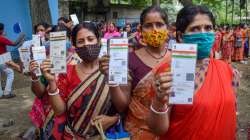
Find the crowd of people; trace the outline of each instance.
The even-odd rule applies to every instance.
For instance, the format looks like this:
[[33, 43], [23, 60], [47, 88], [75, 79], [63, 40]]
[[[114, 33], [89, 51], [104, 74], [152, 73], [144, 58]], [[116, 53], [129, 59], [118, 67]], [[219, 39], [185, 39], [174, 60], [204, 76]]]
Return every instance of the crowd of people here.
[[240, 25], [228, 26], [230, 25], [225, 25], [217, 28], [216, 31], [217, 47], [215, 47], [215, 51], [219, 53], [219, 58], [229, 63], [234, 62], [239, 62], [243, 64], [247, 64], [247, 62], [249, 55], [249, 45], [250, 33], [250, 29], [247, 25], [243, 24], [238, 24]]
[[[67, 73], [56, 75], [51, 73], [52, 64], [49, 57], [40, 65], [34, 60], [30, 61], [29, 71], [32, 92], [36, 95], [32, 109], [29, 115], [32, 121], [39, 131], [39, 139], [44, 140], [99, 140], [104, 138], [100, 131], [107, 132], [119, 124], [130, 135], [122, 137], [137, 140], [235, 140], [237, 136], [236, 131], [236, 92], [239, 85], [239, 72], [230, 65], [233, 60], [246, 64], [248, 57], [250, 30], [244, 26], [229, 27], [231, 26], [216, 27], [215, 19], [212, 13], [207, 7], [198, 5], [192, 5], [182, 8], [179, 12], [175, 23], [169, 24], [167, 13], [159, 7], [153, 5], [143, 10], [140, 17], [140, 23], [136, 24], [136, 30], [132, 31], [132, 25], [128, 23], [123, 27], [117, 28], [113, 22], [83, 22], [74, 26], [71, 20], [63, 17], [58, 19], [58, 25], [51, 26], [44, 22], [36, 25], [33, 32], [41, 36], [41, 44], [46, 47], [47, 56], [49, 54], [49, 32], [67, 31]], [[171, 64], [171, 45], [175, 42], [197, 44], [198, 48], [195, 78], [195, 89], [193, 105], [175, 105], [169, 104], [169, 97], [172, 93], [172, 84], [173, 76], [171, 72], [161, 71], [165, 63]], [[107, 84], [110, 56], [107, 54], [99, 58], [101, 38], [111, 39], [119, 37], [128, 38], [129, 42], [128, 66], [129, 72], [127, 85]], [[0, 67], [5, 73], [9, 74], [5, 91], [0, 96], [4, 97], [12, 93], [11, 85], [13, 80], [13, 71], [8, 67], [12, 67], [22, 73], [22, 66], [13, 62], [9, 62]], [[15, 46], [22, 42], [24, 35], [20, 35], [16, 42], [12, 42], [3, 37], [3, 25], [0, 23], [0, 54], [6, 52], [6, 45]], [[43, 76], [37, 76], [34, 71], [40, 67]], [[21, 47], [32, 47], [27, 40]]]

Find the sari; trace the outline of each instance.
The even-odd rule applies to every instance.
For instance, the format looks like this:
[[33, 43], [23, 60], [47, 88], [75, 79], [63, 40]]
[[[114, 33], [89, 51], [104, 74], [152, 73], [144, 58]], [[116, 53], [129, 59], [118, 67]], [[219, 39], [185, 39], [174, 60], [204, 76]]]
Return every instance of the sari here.
[[222, 56], [222, 60], [227, 61], [225, 62], [231, 63], [231, 58], [233, 50], [233, 47], [234, 39], [231, 33], [229, 32], [225, 33], [225, 34], [223, 38], [223, 43], [221, 48]]
[[[164, 57], [164, 61], [162, 61], [159, 65], [154, 68], [150, 70], [147, 68], [148, 73], [142, 70], [140, 70], [142, 66], [139, 65], [141, 64], [136, 64], [134, 59], [130, 59], [130, 62], [134, 62], [132, 63], [137, 66], [133, 67], [135, 68], [130, 68], [131, 73], [135, 73], [131, 75], [133, 81], [137, 80], [139, 82], [133, 83], [132, 81], [132, 86], [131, 101], [129, 105], [128, 111], [125, 122], [125, 129], [130, 133], [131, 137], [132, 140], [157, 140], [159, 137], [153, 133], [147, 125], [146, 123], [146, 119], [149, 115], [150, 111], [150, 106], [154, 95], [152, 92], [152, 87], [154, 80], [154, 76], [155, 72], [159, 69], [159, 67], [162, 63], [166, 63], [170, 64], [170, 52], [168, 51]], [[143, 72], [146, 73], [144, 77], [138, 79], [136, 76]], [[144, 63], [141, 61], [140, 59], [140, 63]], [[135, 72], [138, 71], [138, 73]], [[134, 66], [129, 66], [132, 67]]]
[[60, 92], [64, 92], [63, 95], [65, 95], [66, 111], [65, 117], [66, 116], [64, 132], [63, 137], [64, 140], [81, 139], [88, 139], [91, 137], [98, 135], [98, 131], [96, 131], [95, 127], [90, 124], [92, 118], [102, 114], [107, 115], [112, 115], [116, 113], [109, 109], [112, 107], [109, 94], [109, 88], [106, 83], [105, 76], [99, 71], [94, 72], [93, 74], [89, 76], [86, 80], [82, 81], [76, 76], [76, 71], [74, 66], [72, 73], [69, 73], [65, 76], [59, 76], [59, 80], [62, 82], [58, 85]]
[[230, 65], [220, 60], [215, 60], [210, 57], [210, 61], [204, 83], [194, 96], [194, 101], [192, 105], [173, 105], [171, 112], [170, 119], [170, 125], [168, 131], [165, 135], [161, 137], [161, 140], [235, 140], [236, 138], [236, 98], [234, 90], [232, 85], [233, 77], [233, 70]]
[[[245, 32], [242, 30], [237, 31], [235, 33], [235, 37], [236, 37], [235, 41], [237, 41], [237, 39], [242, 41], [241, 45], [240, 47], [236, 47], [235, 45], [234, 50], [234, 52], [232, 58], [232, 60], [237, 61], [242, 61], [244, 56], [244, 52], [245, 36]], [[237, 43], [233, 44], [236, 45], [236, 44]]]
[[[36, 128], [40, 129], [40, 135], [41, 139], [46, 140], [53, 137], [53, 138], [57, 138], [59, 140], [62, 136], [63, 132], [62, 130], [64, 127], [65, 118], [63, 115], [59, 116], [55, 116], [54, 113], [54, 112], [49, 102], [49, 99], [48, 94], [46, 94], [41, 98], [35, 97], [32, 107], [31, 111], [29, 112], [29, 116], [32, 122], [36, 127]], [[77, 54], [75, 53], [74, 49], [71, 49], [70, 53], [67, 57], [67, 64], [70, 65], [75, 65], [80, 63], [82, 61], [81, 60]], [[40, 76], [40, 81], [46, 88], [48, 85], [48, 83], [44, 76], [42, 76], [44, 75]], [[72, 70], [71, 67], [68, 66], [67, 68], [67, 72], [69, 72]]]

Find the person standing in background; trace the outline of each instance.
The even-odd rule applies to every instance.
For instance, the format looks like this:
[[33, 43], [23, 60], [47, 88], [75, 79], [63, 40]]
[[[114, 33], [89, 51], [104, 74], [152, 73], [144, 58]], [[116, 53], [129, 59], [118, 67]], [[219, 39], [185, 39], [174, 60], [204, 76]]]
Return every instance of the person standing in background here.
[[[5, 64], [1, 64], [0, 67], [0, 72], [4, 72], [7, 76], [6, 86], [5, 87], [4, 91], [2, 91], [1, 80], [0, 83], [0, 98], [8, 98], [15, 97], [15, 96], [12, 92], [12, 85], [14, 78], [14, 71]], [[2, 23], [0, 23], [0, 55], [1, 55], [7, 52], [7, 45], [12, 46], [19, 46], [24, 41], [25, 35], [26, 34], [21, 33], [16, 41], [14, 42], [10, 40], [5, 37], [4, 26], [4, 24]], [[1, 78], [1, 74], [0, 76]]]

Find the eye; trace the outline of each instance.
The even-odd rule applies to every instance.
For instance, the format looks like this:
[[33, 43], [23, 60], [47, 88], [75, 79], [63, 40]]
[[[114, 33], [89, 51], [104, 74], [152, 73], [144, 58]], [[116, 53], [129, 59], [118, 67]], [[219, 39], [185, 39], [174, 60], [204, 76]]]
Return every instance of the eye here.
[[143, 28], [149, 29], [153, 27], [153, 25], [149, 23], [147, 23], [143, 25]]
[[165, 24], [160, 22], [157, 22], [156, 25], [157, 28], [163, 28], [161, 27], [165, 26]]
[[211, 25], [206, 25], [205, 28], [206, 31], [210, 31], [213, 30], [213, 26]]
[[200, 31], [200, 27], [198, 26], [193, 26], [195, 27], [191, 27], [190, 30], [192, 32], [199, 32]]

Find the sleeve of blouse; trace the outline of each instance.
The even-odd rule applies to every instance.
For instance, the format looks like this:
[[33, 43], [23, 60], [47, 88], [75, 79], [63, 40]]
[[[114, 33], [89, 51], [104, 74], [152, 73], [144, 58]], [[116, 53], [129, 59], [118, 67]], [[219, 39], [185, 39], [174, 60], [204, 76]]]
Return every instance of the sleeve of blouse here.
[[66, 74], [59, 74], [57, 80], [57, 85], [60, 92], [60, 95], [64, 101], [66, 101], [68, 97], [68, 91], [67, 93], [68, 89], [67, 91], [68, 87], [68, 83], [67, 76]]
[[14, 43], [8, 39], [4, 37], [0, 37], [0, 44], [12, 46], [14, 45]]

